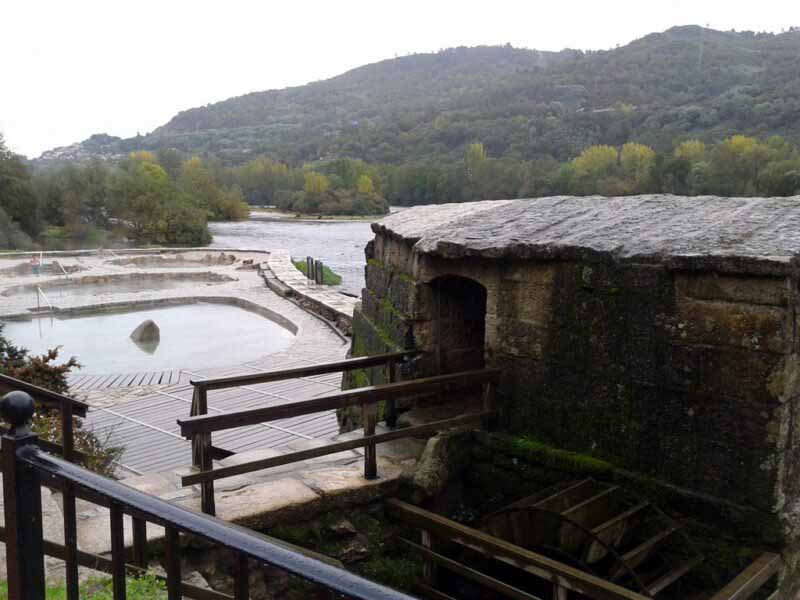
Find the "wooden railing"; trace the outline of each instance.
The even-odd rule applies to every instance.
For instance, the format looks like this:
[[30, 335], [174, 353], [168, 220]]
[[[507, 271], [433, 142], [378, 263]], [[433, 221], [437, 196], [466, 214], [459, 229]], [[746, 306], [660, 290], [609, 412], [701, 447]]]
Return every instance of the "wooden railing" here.
[[[295, 368], [189, 381], [194, 388], [190, 413], [190, 417], [208, 414], [208, 391], [288, 380], [299, 378], [378, 367], [385, 367], [387, 381], [395, 381], [397, 365], [423, 353], [419, 351], [412, 350], [401, 352], [368, 357], [361, 357]], [[201, 471], [210, 470], [213, 460], [227, 457], [233, 453], [212, 445], [210, 434], [199, 433], [191, 437], [192, 447], [192, 463], [194, 468]], [[205, 513], [214, 514], [213, 484], [202, 484], [201, 502]], [[393, 425], [396, 421], [396, 404], [392, 401], [387, 404], [387, 421]]]
[[[177, 421], [183, 436], [193, 441], [193, 447], [198, 448], [199, 459], [194, 463], [199, 468], [193, 473], [182, 477], [182, 486], [201, 484], [201, 506], [204, 513], [215, 514], [213, 481], [358, 448], [365, 448], [364, 472], [367, 479], [377, 478], [377, 444], [403, 438], [432, 434], [439, 430], [482, 422], [487, 426], [494, 415], [494, 395], [500, 372], [496, 369], [478, 370], [365, 387], [325, 395], [309, 400], [268, 407], [215, 415], [198, 415]], [[274, 457], [216, 469], [212, 468], [212, 434], [215, 432], [342, 408], [360, 405], [364, 434], [362, 438], [344, 441]], [[389, 407], [387, 425], [396, 425], [396, 401], [401, 398], [421, 394], [429, 394], [447, 389], [458, 389], [477, 386], [484, 388], [481, 411], [422, 425], [376, 434], [378, 402], [385, 401]], [[351, 359], [363, 365], [373, 365], [386, 357], [374, 357], [370, 359]], [[219, 385], [219, 379], [214, 382], [206, 385]], [[343, 369], [340, 362], [336, 370]]]
[[[763, 590], [769, 581], [773, 579], [779, 572], [782, 565], [781, 557], [773, 553], [763, 553], [720, 591], [713, 596], [711, 600], [747, 600]], [[776, 591], [768, 596], [767, 600], [778, 600], [780, 592]]]
[[[0, 409], [12, 427], [2, 438], [2, 466], [7, 574], [9, 600], [43, 600], [45, 596], [44, 555], [49, 554], [64, 560], [66, 569], [66, 600], [80, 600], [78, 565], [93, 565], [112, 574], [113, 600], [124, 600], [126, 596], [126, 579], [128, 572], [141, 573], [147, 562], [146, 523], [151, 522], [165, 527], [164, 539], [167, 600], [178, 600], [185, 595], [200, 600], [225, 600], [230, 596], [188, 585], [181, 580], [181, 535], [188, 535], [230, 550], [234, 559], [233, 600], [249, 600], [250, 562], [266, 563], [318, 585], [334, 598], [339, 594], [359, 600], [415, 600], [411, 597], [371, 582], [270, 538], [184, 508], [104, 477], [42, 451], [36, 443], [36, 436], [29, 431], [29, 423], [34, 411], [34, 402], [30, 395], [18, 392], [3, 397]], [[111, 559], [82, 552], [77, 547], [76, 497], [110, 509]], [[59, 490], [62, 495], [64, 522], [64, 546], [43, 540], [42, 485]], [[133, 565], [127, 564], [124, 540], [124, 519], [127, 514], [133, 521]]]
[[526, 549], [482, 531], [471, 528], [436, 514], [399, 500], [389, 499], [386, 504], [388, 514], [406, 524], [417, 528], [421, 531], [420, 544], [405, 539], [407, 546], [420, 553], [424, 560], [424, 581], [420, 585], [421, 590], [435, 597], [445, 598], [450, 596], [436, 591], [436, 569], [440, 567], [454, 572], [484, 587], [499, 593], [503, 597], [538, 600], [538, 597], [518, 588], [514, 588], [503, 582], [451, 559], [436, 551], [438, 541], [450, 542], [473, 551], [486, 558], [517, 569], [551, 583], [553, 587], [552, 598], [560, 600], [567, 597], [570, 591], [598, 600], [648, 600], [648, 597], [596, 576], [538, 553]]
[[[14, 378], [6, 375], [0, 375], [0, 395], [16, 392], [24, 392], [30, 395], [34, 400], [35, 404], [50, 410], [54, 409], [59, 411], [61, 444], [37, 438], [37, 444], [47, 451], [61, 455], [65, 460], [76, 462], [82, 462], [86, 459], [83, 454], [75, 449], [74, 438], [74, 426], [73, 417], [85, 417], [89, 406], [82, 402], [69, 397]], [[8, 430], [0, 427], [0, 434]]]

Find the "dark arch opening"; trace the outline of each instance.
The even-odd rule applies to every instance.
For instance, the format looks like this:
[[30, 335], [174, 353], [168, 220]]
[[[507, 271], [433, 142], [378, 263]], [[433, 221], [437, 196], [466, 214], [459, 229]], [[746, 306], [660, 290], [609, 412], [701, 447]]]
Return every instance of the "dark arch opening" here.
[[441, 373], [446, 373], [481, 368], [485, 366], [485, 343], [487, 292], [485, 287], [476, 281], [458, 276], [443, 276], [433, 280], [429, 285], [432, 291], [431, 317], [434, 348]]

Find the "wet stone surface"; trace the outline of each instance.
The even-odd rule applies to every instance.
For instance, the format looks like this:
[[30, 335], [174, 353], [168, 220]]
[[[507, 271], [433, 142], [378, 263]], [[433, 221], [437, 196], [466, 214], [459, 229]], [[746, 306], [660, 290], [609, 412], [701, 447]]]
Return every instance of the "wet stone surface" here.
[[598, 253], [621, 259], [684, 257], [686, 266], [699, 265], [713, 257], [721, 266], [738, 258], [785, 265], [800, 252], [800, 197], [764, 198], [681, 197], [665, 195], [645, 195], [629, 197], [557, 197], [416, 207], [388, 217], [373, 225], [373, 232], [388, 234], [413, 243], [415, 252], [451, 258], [470, 256], [490, 258], [548, 259], [585, 257]]

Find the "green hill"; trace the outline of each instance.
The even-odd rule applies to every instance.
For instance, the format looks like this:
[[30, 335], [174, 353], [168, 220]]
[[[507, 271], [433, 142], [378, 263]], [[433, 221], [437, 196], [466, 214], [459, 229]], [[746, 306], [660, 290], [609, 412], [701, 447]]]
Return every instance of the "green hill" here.
[[347, 156], [371, 162], [395, 164], [432, 159], [449, 163], [463, 156], [465, 144], [480, 139], [490, 156], [524, 159], [551, 156], [559, 160], [569, 159], [591, 144], [619, 145], [632, 139], [662, 150], [671, 148], [676, 141], [692, 137], [715, 142], [736, 133], [764, 136], [778, 134], [798, 143], [800, 135], [800, 29], [781, 34], [716, 31], [688, 25], [648, 36], [610, 51], [585, 52], [568, 50], [557, 53], [502, 47], [453, 48], [434, 54], [417, 54], [364, 66], [327, 80], [289, 89], [254, 93], [182, 112], [147, 136], [127, 139], [93, 136], [88, 142], [43, 154], [42, 160], [120, 154], [139, 149], [176, 148], [190, 154], [214, 154], [228, 164], [238, 164], [261, 153], [291, 164]]

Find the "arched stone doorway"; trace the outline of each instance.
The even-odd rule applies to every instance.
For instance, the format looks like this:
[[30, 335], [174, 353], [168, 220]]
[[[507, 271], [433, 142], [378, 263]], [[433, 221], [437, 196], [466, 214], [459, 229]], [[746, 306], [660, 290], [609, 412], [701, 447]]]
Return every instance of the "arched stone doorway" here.
[[487, 294], [486, 288], [478, 282], [464, 277], [447, 275], [439, 277], [427, 284], [429, 301], [426, 306], [430, 325], [430, 343], [428, 349], [435, 353], [437, 364], [437, 370], [441, 373], [455, 372], [481, 368], [485, 365], [486, 320]]

